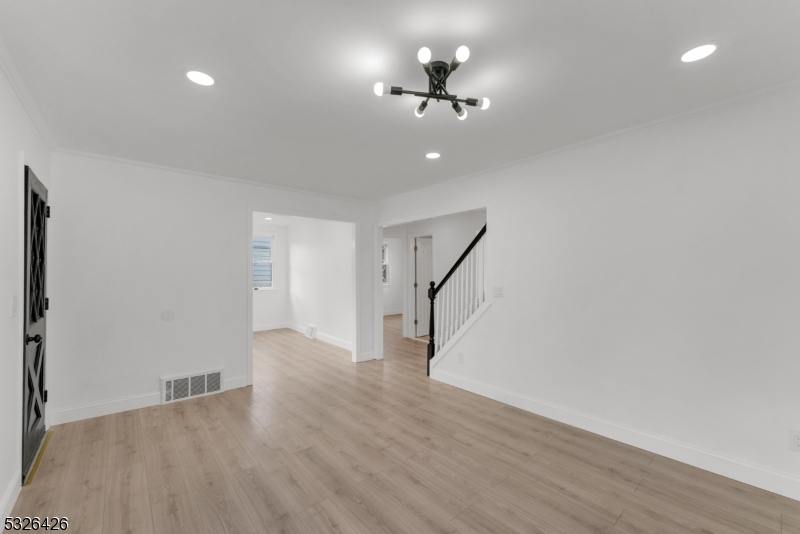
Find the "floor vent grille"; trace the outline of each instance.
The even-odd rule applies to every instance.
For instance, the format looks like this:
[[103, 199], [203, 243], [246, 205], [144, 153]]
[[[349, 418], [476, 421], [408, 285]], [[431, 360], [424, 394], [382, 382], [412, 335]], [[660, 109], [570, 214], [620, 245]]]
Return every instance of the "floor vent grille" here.
[[161, 391], [162, 404], [170, 403], [195, 397], [202, 396], [222, 391], [222, 370], [217, 370], [199, 374], [193, 374], [189, 376], [179, 377], [162, 377], [161, 382], [162, 386]]

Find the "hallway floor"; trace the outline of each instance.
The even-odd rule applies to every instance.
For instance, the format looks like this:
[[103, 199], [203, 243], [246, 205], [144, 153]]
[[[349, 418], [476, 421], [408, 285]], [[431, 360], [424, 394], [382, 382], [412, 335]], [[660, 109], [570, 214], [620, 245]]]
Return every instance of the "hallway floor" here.
[[34, 484], [24, 488], [12, 515], [69, 518], [69, 531], [97, 534], [173, 533], [202, 534], [271, 532], [292, 533], [591, 533], [800, 533], [800, 503], [432, 381], [425, 376], [425, 344], [401, 338], [399, 315], [385, 319], [385, 360], [352, 365], [349, 352], [284, 329], [254, 334], [255, 386], [164, 406], [158, 406], [57, 426]]

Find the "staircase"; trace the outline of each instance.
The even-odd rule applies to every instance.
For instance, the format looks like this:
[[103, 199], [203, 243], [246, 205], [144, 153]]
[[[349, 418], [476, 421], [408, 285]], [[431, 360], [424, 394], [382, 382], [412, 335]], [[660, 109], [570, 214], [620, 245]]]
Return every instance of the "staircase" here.
[[485, 235], [488, 228], [484, 226], [440, 283], [436, 285], [432, 280], [427, 294], [430, 300], [430, 325], [427, 355], [427, 373], [430, 377], [430, 362], [438, 351], [442, 350], [468, 320], [485, 302]]

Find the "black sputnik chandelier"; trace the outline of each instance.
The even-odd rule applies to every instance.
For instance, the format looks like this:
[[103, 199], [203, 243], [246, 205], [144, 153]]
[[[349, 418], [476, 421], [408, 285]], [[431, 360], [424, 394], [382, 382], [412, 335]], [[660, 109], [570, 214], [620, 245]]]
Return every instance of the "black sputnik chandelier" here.
[[399, 95], [408, 94], [419, 97], [424, 99], [415, 110], [415, 115], [420, 118], [424, 115], [426, 107], [431, 99], [450, 102], [460, 121], [467, 118], [467, 110], [461, 107], [460, 103], [485, 110], [490, 106], [489, 98], [459, 98], [455, 95], [451, 95], [447, 90], [447, 81], [450, 75], [463, 63], [469, 58], [470, 52], [468, 46], [461, 46], [457, 49], [455, 58], [449, 63], [442, 61], [431, 61], [431, 50], [425, 46], [418, 51], [418, 58], [429, 80], [428, 92], [405, 90], [401, 87], [387, 86], [380, 82], [376, 83], [374, 87], [375, 94], [379, 96], [386, 94]]

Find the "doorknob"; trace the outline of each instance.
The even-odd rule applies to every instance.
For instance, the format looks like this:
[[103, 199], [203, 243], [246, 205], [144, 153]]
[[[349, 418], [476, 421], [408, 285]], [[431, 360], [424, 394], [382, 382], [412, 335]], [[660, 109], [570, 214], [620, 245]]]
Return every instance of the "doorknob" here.
[[26, 337], [26, 343], [30, 344], [29, 343], [33, 342], [39, 344], [42, 340], [42, 336], [38, 334], [34, 336], [33, 337], [29, 336]]

